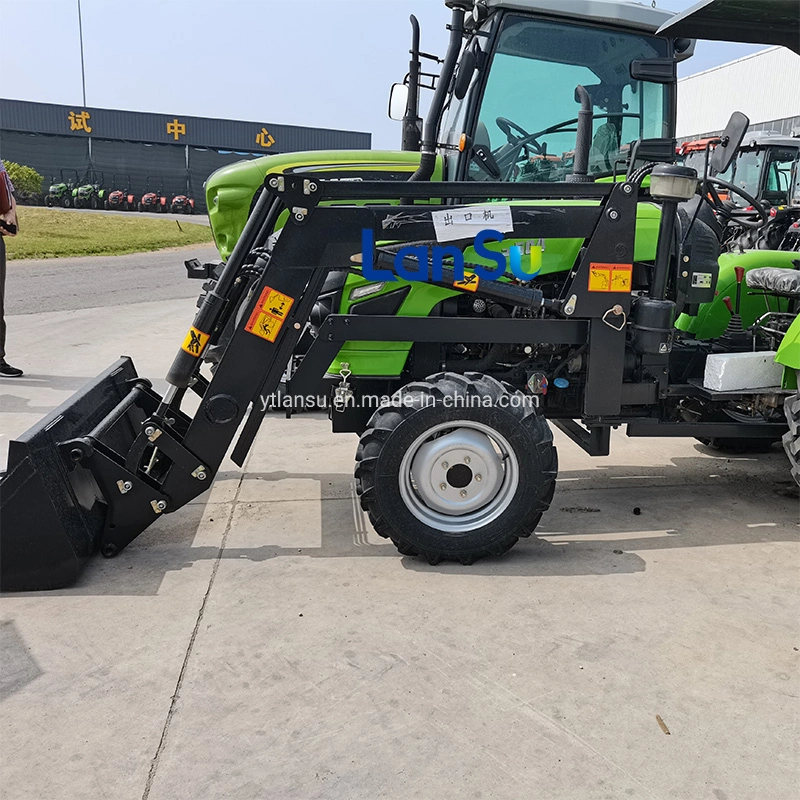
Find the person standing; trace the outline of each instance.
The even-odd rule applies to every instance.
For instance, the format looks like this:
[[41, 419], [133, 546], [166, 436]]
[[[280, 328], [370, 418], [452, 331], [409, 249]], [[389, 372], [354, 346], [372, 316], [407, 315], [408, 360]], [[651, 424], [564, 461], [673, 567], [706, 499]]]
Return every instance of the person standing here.
[[17, 231], [16, 204], [13, 193], [13, 186], [3, 164], [0, 159], [0, 377], [18, 377], [23, 375], [23, 371], [6, 363], [5, 355], [6, 326], [4, 316], [4, 303], [6, 268], [6, 258], [5, 237], [15, 235]]

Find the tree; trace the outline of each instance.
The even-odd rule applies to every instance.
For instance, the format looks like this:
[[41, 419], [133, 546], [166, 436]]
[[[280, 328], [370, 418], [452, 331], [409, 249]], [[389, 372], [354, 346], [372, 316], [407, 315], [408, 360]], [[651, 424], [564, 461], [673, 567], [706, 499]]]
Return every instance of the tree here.
[[26, 196], [39, 194], [42, 190], [43, 176], [36, 172], [33, 168], [8, 161], [2, 161], [15, 188], [16, 194]]

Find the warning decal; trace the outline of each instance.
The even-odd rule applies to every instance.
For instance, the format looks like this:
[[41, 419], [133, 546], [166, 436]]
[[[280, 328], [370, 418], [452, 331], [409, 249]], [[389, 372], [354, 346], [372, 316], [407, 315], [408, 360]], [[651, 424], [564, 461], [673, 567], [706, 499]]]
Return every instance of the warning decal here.
[[472, 292], [476, 292], [479, 284], [479, 277], [473, 273], [465, 272], [462, 280], [458, 280], [453, 283], [454, 287]]
[[592, 292], [623, 292], [630, 293], [632, 288], [632, 264], [590, 263], [588, 290]]
[[195, 357], [199, 357], [203, 351], [209, 339], [209, 335], [200, 331], [196, 327], [191, 327], [182, 345], [182, 349], [186, 352]]
[[293, 298], [269, 287], [264, 287], [258, 302], [245, 328], [249, 332], [270, 342], [274, 342], [294, 302]]

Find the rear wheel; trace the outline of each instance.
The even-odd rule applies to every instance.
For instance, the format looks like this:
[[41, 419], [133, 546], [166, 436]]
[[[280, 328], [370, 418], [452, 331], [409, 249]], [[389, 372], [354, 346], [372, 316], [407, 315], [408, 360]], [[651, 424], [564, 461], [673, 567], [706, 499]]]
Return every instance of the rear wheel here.
[[468, 564], [485, 555], [500, 555], [512, 547], [520, 537], [530, 536], [553, 497], [558, 461], [549, 426], [531, 403], [531, 398], [481, 373], [440, 373], [423, 382], [411, 383], [396, 393], [391, 404], [375, 412], [359, 443], [355, 475], [363, 509], [367, 511], [377, 534], [391, 539], [403, 555], [419, 555], [434, 565], [445, 559]]
[[91, 209], [96, 210], [100, 209], [99, 208], [99, 201], [97, 197], [93, 196], [90, 201], [90, 205]]
[[62, 206], [65, 208], [70, 208], [72, 205], [72, 198], [69, 196], [65, 196], [62, 201]]
[[789, 429], [782, 439], [783, 445], [790, 462], [792, 475], [795, 481], [800, 485], [800, 392], [788, 397], [784, 402], [784, 409]]

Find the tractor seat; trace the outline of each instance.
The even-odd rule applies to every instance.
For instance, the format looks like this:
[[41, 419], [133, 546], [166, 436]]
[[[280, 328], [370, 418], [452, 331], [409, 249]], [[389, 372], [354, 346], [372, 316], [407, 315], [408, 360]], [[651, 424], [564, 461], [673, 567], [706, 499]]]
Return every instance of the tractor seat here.
[[792, 297], [800, 297], [800, 270], [784, 268], [767, 267], [750, 270], [746, 276], [746, 284], [748, 288], [759, 289], [775, 294]]

